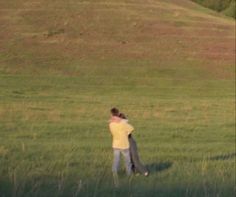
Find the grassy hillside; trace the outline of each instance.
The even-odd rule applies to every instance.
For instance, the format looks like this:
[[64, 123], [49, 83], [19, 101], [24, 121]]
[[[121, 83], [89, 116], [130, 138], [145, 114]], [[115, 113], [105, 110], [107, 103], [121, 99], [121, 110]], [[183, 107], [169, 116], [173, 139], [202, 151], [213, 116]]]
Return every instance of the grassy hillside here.
[[226, 15], [231, 17], [236, 18], [236, 1], [234, 0], [191, 0], [198, 3], [204, 6], [217, 11], [220, 12], [224, 13]]
[[232, 3], [224, 10], [223, 11], [223, 12], [225, 15], [230, 16], [236, 19], [236, 1], [235, 0], [230, 2]]
[[101, 68], [105, 69], [122, 64], [122, 66], [134, 65], [138, 64], [143, 65], [148, 64], [152, 69], [171, 68], [171, 62], [206, 71], [208, 77], [210, 69], [213, 78], [227, 78], [233, 75], [234, 51], [234, 22], [222, 17], [200, 12], [202, 8], [187, 1], [163, 1], [150, 1], [146, 3], [142, 0], [135, 2], [130, 1], [117, 3], [116, 1], [55, 1], [49, 3], [45, 1], [25, 1], [16, 0], [9, 2], [1, 2], [1, 67], [0, 72], [4, 74], [41, 74], [78, 75], [84, 72], [91, 72], [88, 65], [98, 68], [98, 72], [103, 72]]
[[192, 0], [203, 5], [212, 9], [220, 12], [221, 11], [225, 10], [231, 3], [232, 2], [236, 0]]
[[[189, 196], [232, 197], [235, 192], [235, 83], [235, 21], [204, 8], [188, 0], [128, 0], [95, 0], [91, 1], [73, 0], [65, 1], [25, 0], [0, 1], [0, 151], [0, 197], [17, 196], [95, 196], [99, 197], [124, 196], [140, 197], [144, 196], [177, 197]], [[108, 129], [109, 109], [114, 106], [120, 108], [128, 117], [135, 130], [134, 136], [137, 141], [142, 160], [147, 166], [152, 174], [148, 177], [136, 176], [129, 180], [125, 177], [123, 164], [121, 168], [121, 187], [116, 191], [113, 186], [111, 171], [112, 158], [111, 139]]]

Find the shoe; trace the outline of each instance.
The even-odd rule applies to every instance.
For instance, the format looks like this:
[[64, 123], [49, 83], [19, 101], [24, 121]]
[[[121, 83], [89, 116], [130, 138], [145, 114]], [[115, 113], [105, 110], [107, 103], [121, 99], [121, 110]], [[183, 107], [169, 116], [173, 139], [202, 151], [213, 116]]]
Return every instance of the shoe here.
[[149, 172], [147, 170], [144, 174], [145, 177], [149, 176]]

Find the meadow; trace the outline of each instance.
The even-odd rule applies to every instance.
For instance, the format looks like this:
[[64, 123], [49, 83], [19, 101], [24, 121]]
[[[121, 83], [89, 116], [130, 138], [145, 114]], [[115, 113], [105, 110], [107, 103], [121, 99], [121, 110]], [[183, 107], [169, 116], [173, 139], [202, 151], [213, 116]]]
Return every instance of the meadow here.
[[[186, 1], [182, 0], [176, 4], [170, 1], [139, 1], [135, 3], [126, 1], [119, 3], [112, 1], [81, 2], [81, 5], [72, 0], [67, 5], [64, 1], [50, 2], [46, 10], [43, 0], [32, 3], [27, 0], [24, 5], [20, 0], [15, 0], [14, 4], [3, 2], [2, 7], [5, 16], [0, 15], [1, 22], [8, 34], [1, 30], [0, 79], [0, 197], [28, 197], [32, 196], [45, 197], [75, 196], [88, 197], [194, 197], [233, 197], [236, 191], [235, 180], [235, 53], [235, 25], [233, 20]], [[129, 121], [135, 128], [134, 134], [142, 161], [150, 171], [150, 177], [136, 176], [126, 177], [123, 164], [121, 162], [120, 177], [121, 184], [118, 189], [114, 188], [111, 171], [112, 159], [111, 136], [108, 129], [109, 111], [111, 107], [117, 107], [128, 116]], [[61, 12], [65, 18], [59, 18]], [[52, 11], [55, 4], [57, 9]]]
[[[61, 77], [1, 76], [1, 146], [0, 150], [1, 158], [1, 185], [0, 190], [1, 196], [147, 196], [233, 196], [235, 191], [235, 155], [234, 106], [233, 83], [227, 80], [192, 81], [189, 85], [189, 80], [150, 79], [145, 82], [135, 82], [136, 73], [133, 77], [115, 77], [111, 74], [106, 77]], [[148, 167], [151, 173], [149, 177], [135, 176], [129, 182], [124, 174], [124, 167], [121, 168], [121, 178], [122, 184], [120, 190], [114, 192], [111, 173], [112, 156], [111, 139], [108, 129], [109, 109], [115, 105], [128, 115], [130, 122], [135, 128], [135, 137], [138, 143], [140, 154], [143, 161]]]

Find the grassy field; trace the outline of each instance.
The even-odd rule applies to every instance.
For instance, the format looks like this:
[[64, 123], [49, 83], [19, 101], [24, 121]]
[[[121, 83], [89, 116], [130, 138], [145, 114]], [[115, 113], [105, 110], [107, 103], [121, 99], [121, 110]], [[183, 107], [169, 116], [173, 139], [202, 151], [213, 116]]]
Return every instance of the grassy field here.
[[[13, 0], [0, 3], [0, 138], [0, 197], [12, 196], [16, 197], [43, 196], [121, 197], [233, 197], [236, 191], [235, 184], [235, 46], [235, 21], [185, 0], [173, 1], [150, 0], [124, 1], [118, 2], [114, 0], [79, 1], [71, 0], [66, 2], [61, 0], [48, 2], [44, 0], [30, 1]], [[135, 127], [134, 136], [137, 142], [142, 160], [151, 172], [149, 177], [135, 176], [128, 180], [122, 163], [120, 173], [121, 185], [119, 189], [114, 189], [111, 170], [112, 161], [111, 136], [108, 129], [109, 109], [115, 106], [128, 115], [130, 123]]]

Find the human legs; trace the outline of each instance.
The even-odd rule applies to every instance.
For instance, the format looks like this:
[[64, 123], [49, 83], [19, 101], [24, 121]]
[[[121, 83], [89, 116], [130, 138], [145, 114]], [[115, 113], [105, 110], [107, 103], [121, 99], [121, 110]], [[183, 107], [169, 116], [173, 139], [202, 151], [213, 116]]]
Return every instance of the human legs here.
[[120, 160], [120, 154], [121, 152], [124, 157], [125, 160], [126, 172], [129, 177], [131, 174], [131, 165], [130, 154], [129, 149], [113, 149], [113, 152], [114, 156], [112, 168], [113, 176], [114, 183], [115, 187], [119, 187], [119, 181], [118, 172]]
[[117, 173], [118, 171], [120, 160], [120, 150], [118, 149], [113, 149], [114, 158], [113, 161], [112, 171], [113, 173]]
[[125, 160], [126, 172], [129, 177], [131, 174], [131, 166], [132, 166], [130, 157], [130, 153], [129, 149], [125, 149], [121, 151], [122, 155], [123, 155]]
[[118, 149], [113, 149], [113, 153], [114, 155], [112, 168], [113, 176], [114, 183], [115, 187], [119, 187], [119, 182], [118, 173], [117, 175], [120, 161], [120, 150]]
[[147, 169], [141, 162], [139, 158], [137, 146], [135, 140], [131, 137], [130, 139], [129, 137], [130, 149], [130, 154], [132, 162], [134, 166], [134, 171], [136, 171], [146, 176], [149, 174], [148, 170]]
[[126, 169], [126, 172], [128, 176], [131, 175], [131, 164], [130, 153], [129, 149], [113, 149], [114, 157], [112, 169], [113, 174], [117, 174], [119, 168], [120, 158], [120, 154], [121, 152], [124, 157]]

